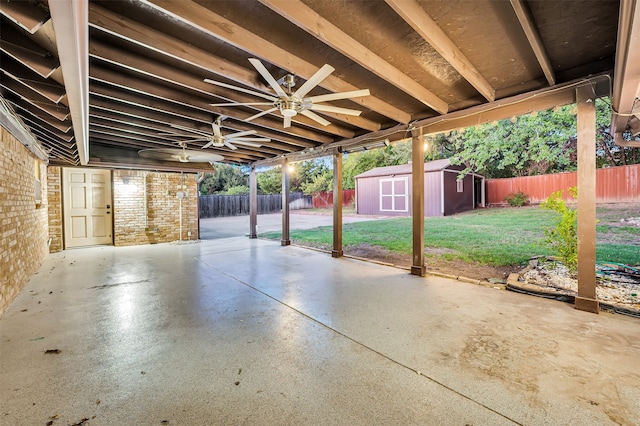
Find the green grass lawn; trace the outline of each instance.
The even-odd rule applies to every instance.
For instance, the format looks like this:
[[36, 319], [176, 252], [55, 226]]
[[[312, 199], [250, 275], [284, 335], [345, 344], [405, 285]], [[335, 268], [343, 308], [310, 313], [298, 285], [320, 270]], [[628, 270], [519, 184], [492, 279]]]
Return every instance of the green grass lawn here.
[[[477, 262], [492, 266], [505, 266], [522, 264], [535, 255], [554, 255], [544, 244], [544, 229], [552, 225], [556, 213], [535, 207], [522, 208], [499, 208], [478, 210], [452, 216], [425, 218], [425, 248], [428, 253], [433, 250], [446, 259], [456, 259], [468, 262]], [[343, 225], [343, 243], [345, 250], [364, 244], [374, 245], [398, 253], [411, 254], [412, 249], [411, 218], [397, 218], [347, 224]], [[603, 243], [597, 243], [597, 260], [634, 264], [640, 262], [640, 245]], [[309, 230], [295, 230], [290, 233], [291, 239], [298, 244], [329, 248], [332, 244], [332, 227], [322, 227]], [[267, 233], [264, 237], [274, 239], [280, 239], [280, 233]], [[602, 232], [610, 232], [609, 228], [605, 229], [599, 224], [598, 235]], [[627, 234], [638, 243], [638, 235], [632, 232]]]

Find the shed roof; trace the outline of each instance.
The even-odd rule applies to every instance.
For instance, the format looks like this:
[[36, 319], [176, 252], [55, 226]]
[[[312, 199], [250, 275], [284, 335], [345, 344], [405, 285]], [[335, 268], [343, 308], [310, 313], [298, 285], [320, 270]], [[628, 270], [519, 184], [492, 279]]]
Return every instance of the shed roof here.
[[[361, 178], [368, 177], [387, 176], [401, 174], [411, 174], [412, 170], [412, 163], [399, 165], [380, 167], [375, 168], [355, 176], [356, 179]], [[424, 169], [425, 173], [439, 171], [445, 169], [450, 166], [450, 159], [440, 159], [424, 163]]]

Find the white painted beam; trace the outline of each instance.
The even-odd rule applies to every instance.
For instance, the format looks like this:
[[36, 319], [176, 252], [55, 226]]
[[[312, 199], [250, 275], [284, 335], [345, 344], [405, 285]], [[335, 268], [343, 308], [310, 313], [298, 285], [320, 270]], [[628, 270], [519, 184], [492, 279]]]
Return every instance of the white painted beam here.
[[89, 136], [88, 132], [89, 112], [88, 38], [88, 0], [49, 0], [49, 7], [54, 29], [60, 62], [73, 124], [74, 133], [76, 138], [80, 163], [86, 166], [89, 156]]

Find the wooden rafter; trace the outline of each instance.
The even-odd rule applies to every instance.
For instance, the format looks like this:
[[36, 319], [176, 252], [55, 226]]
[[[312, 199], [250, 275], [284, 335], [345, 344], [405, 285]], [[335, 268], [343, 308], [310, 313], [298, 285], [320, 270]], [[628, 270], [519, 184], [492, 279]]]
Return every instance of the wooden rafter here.
[[0, 49], [7, 54], [31, 69], [46, 79], [53, 74], [59, 66], [58, 60], [49, 52], [30, 39], [21, 36], [18, 30], [9, 25], [3, 25], [2, 30], [2, 38], [0, 38]]
[[354, 39], [300, 1], [296, 0], [260, 0], [261, 3], [270, 8], [298, 26], [368, 70], [441, 114], [448, 113], [448, 104], [430, 91], [409, 77], [401, 71]]
[[[307, 80], [318, 70], [317, 66], [295, 56], [278, 46], [254, 34], [211, 10], [193, 2], [181, 1], [151, 0], [146, 2], [159, 10], [172, 16], [178, 20], [205, 33], [220, 39], [248, 52], [253, 55], [260, 57]], [[375, 96], [369, 96], [352, 100], [378, 113], [403, 123], [410, 121], [410, 115]], [[321, 82], [320, 86], [334, 92], [351, 91], [361, 89], [346, 82], [335, 76], [331, 75]]]
[[[172, 67], [168, 67], [150, 58], [145, 58], [99, 40], [94, 40], [90, 47], [90, 56], [101, 60], [153, 78], [195, 92], [200, 95], [210, 96], [214, 95], [220, 98], [217, 102], [244, 102], [248, 103], [257, 101], [254, 97], [207, 83], [200, 77]], [[373, 131], [380, 129], [380, 123], [358, 116], [350, 116], [342, 114], [323, 112], [323, 114], [354, 126]], [[250, 107], [259, 112], [270, 107], [256, 107]]]
[[2, 1], [0, 8], [0, 13], [12, 21], [31, 34], [36, 33], [41, 26], [49, 19], [49, 14], [44, 8], [38, 7], [34, 7], [31, 2], [21, 1]]
[[481, 94], [489, 101], [495, 101], [495, 91], [486, 79], [466, 57], [455, 44], [415, 0], [385, 0], [388, 5], [392, 8], [426, 41], [448, 62]]
[[2, 64], [2, 71], [7, 75], [41, 95], [56, 104], [60, 102], [65, 95], [65, 90], [63, 86], [50, 79], [46, 79], [37, 73], [7, 55], [2, 54], [1, 62]]
[[[186, 95], [182, 92], [168, 87], [155, 84], [131, 74], [117, 73], [94, 65], [91, 69], [91, 73], [90, 78], [97, 81], [101, 81], [117, 87], [169, 101], [185, 106], [202, 110], [214, 114], [220, 114], [235, 117], [239, 119], [245, 119], [250, 117], [254, 114], [237, 107], [217, 107], [211, 106], [209, 101], [200, 96], [190, 95]], [[292, 119], [298, 123], [304, 125], [310, 129], [332, 134], [342, 137], [352, 137], [356, 134], [352, 131], [336, 125], [332, 124], [324, 126], [304, 116], [298, 115]]]
[[524, 0], [510, 0], [512, 6], [526, 36], [550, 86], [555, 85], [555, 74], [538, 31]]
[[29, 87], [22, 84], [11, 78], [4, 78], [1, 83], [2, 87], [10, 91], [32, 105], [40, 109], [60, 121], [65, 121], [69, 117], [70, 111], [63, 105], [54, 103]]
[[6, 97], [10, 104], [21, 111], [39, 119], [65, 133], [69, 132], [72, 128], [72, 124], [70, 120], [60, 121], [49, 114], [36, 107], [25, 100], [15, 95], [10, 95]]

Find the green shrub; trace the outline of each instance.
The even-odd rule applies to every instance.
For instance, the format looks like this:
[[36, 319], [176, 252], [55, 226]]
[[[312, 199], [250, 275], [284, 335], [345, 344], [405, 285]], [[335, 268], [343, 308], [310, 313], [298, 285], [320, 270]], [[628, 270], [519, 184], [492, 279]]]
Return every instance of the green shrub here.
[[[577, 250], [577, 210], [572, 208], [567, 207], [565, 202], [562, 198], [563, 191], [557, 191], [541, 204], [541, 208], [554, 211], [559, 214], [555, 220], [555, 226], [545, 230], [545, 241], [550, 248], [557, 253], [563, 263], [573, 275], [577, 272], [577, 265], [578, 261]], [[577, 187], [573, 187], [568, 190], [572, 197], [577, 198]]]
[[228, 190], [224, 192], [224, 195], [244, 195], [249, 194], [249, 186], [239, 185], [238, 186], [234, 186], [227, 189]]
[[520, 207], [528, 203], [529, 199], [528, 195], [525, 193], [521, 191], [517, 192], [508, 194], [504, 199], [510, 206], [515, 207]]

